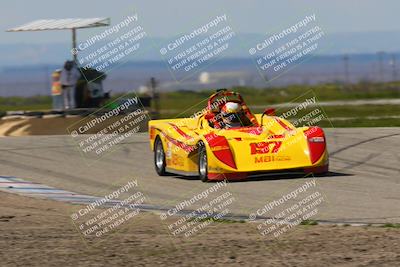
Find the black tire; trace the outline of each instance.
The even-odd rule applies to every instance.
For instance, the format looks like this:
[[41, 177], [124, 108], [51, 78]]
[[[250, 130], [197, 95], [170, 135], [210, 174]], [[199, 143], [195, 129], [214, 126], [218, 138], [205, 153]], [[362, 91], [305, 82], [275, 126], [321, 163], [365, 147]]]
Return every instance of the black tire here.
[[205, 143], [200, 142], [198, 146], [199, 146], [198, 153], [199, 153], [198, 162], [198, 169], [199, 177], [202, 182], [208, 182], [208, 166], [207, 155], [206, 146], [203, 144]]
[[166, 174], [165, 168], [166, 168], [165, 152], [164, 151], [161, 139], [158, 137], [157, 136], [155, 141], [154, 148], [154, 163], [155, 169], [158, 175], [161, 176], [165, 176]]

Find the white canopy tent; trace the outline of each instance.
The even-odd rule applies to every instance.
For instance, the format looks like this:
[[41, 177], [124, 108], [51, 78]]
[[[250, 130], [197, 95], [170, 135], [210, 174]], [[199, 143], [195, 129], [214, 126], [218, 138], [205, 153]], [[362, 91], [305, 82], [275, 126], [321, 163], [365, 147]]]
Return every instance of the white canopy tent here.
[[[56, 30], [72, 30], [72, 49], [75, 50], [77, 46], [76, 41], [76, 29], [89, 28], [106, 26], [110, 26], [110, 18], [84, 18], [86, 19], [78, 18], [70, 18], [66, 19], [48, 19], [36, 20], [7, 30], [7, 32], [33, 31]], [[77, 54], [73, 53], [74, 60], [77, 61]]]

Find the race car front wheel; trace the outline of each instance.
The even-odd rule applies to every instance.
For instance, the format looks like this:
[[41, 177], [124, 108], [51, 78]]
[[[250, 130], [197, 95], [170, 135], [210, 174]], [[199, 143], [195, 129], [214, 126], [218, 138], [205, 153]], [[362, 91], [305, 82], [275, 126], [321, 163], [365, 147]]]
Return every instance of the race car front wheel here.
[[200, 180], [203, 182], [207, 182], [208, 180], [208, 166], [206, 148], [203, 142], [199, 143], [199, 152], [198, 169]]
[[164, 151], [161, 139], [158, 136], [155, 141], [154, 150], [154, 162], [156, 171], [158, 175], [163, 176], [166, 174], [165, 168], [166, 168], [165, 154]]

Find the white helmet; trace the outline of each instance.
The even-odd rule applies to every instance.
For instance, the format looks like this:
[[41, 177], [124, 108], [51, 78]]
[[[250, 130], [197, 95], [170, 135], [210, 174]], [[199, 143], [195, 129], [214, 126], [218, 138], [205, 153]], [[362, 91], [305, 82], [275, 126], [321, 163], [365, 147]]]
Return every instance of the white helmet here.
[[242, 109], [241, 105], [239, 103], [233, 102], [228, 102], [222, 107], [221, 111], [226, 114], [235, 113], [237, 113], [241, 111]]

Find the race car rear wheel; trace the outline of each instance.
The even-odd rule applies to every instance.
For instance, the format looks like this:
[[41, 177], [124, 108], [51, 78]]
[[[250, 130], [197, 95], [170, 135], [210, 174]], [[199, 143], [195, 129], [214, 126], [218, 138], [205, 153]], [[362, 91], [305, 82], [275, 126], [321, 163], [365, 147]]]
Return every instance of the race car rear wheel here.
[[207, 182], [208, 180], [208, 166], [206, 148], [204, 144], [205, 143], [200, 142], [199, 145], [199, 154], [198, 167], [199, 177], [202, 182]]
[[166, 168], [165, 154], [164, 151], [161, 139], [158, 136], [155, 141], [154, 150], [154, 161], [155, 169], [158, 175], [163, 176], [166, 174], [165, 168]]

